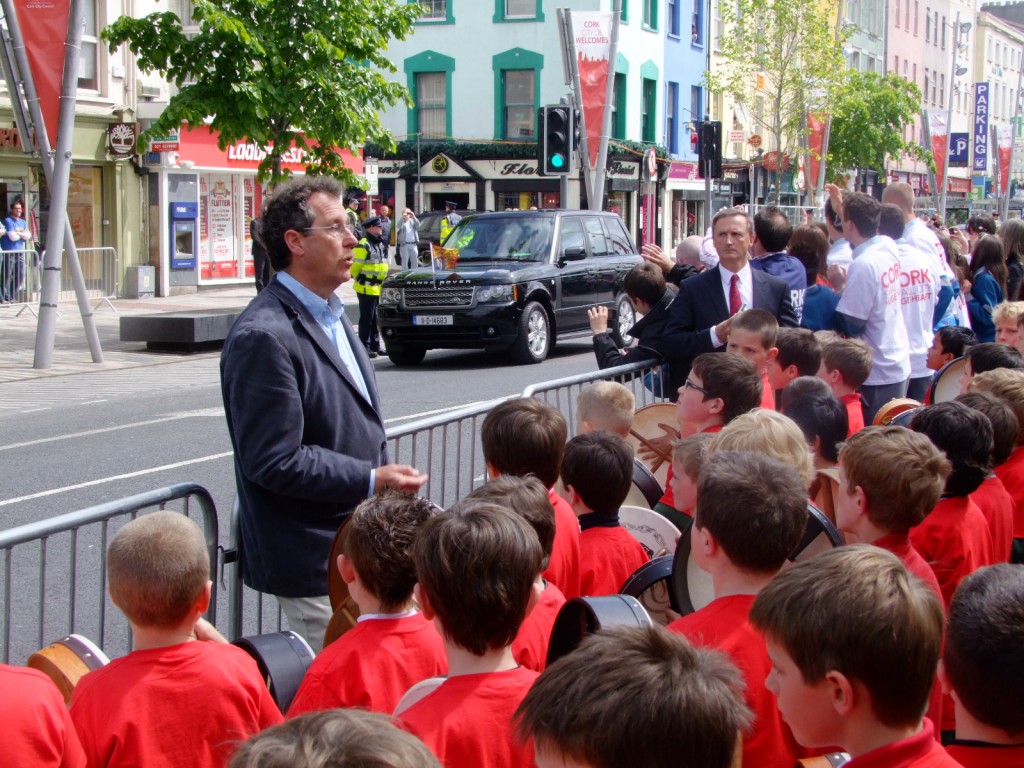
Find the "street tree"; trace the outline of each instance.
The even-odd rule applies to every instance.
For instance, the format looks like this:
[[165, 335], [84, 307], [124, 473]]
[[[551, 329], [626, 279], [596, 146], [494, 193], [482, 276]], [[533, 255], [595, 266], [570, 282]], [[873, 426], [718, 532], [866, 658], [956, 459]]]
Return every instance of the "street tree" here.
[[[842, 49], [849, 32], [845, 25], [837, 25], [839, 10], [836, 0], [809, 2], [805, 0], [737, 0], [718, 4], [723, 31], [716, 41], [720, 61], [705, 74], [705, 83], [711, 92], [724, 94], [734, 100], [757, 132], [764, 134], [766, 147], [794, 157], [806, 141], [808, 111], [830, 110], [834, 91], [845, 65]], [[777, 203], [781, 185], [776, 184], [775, 199]]]
[[904, 139], [905, 126], [913, 123], [919, 111], [922, 95], [918, 85], [895, 74], [881, 75], [877, 73], [847, 70], [834, 102], [827, 158], [828, 162], [827, 175], [833, 181], [852, 170], [869, 168], [883, 173], [887, 160], [898, 158], [904, 153], [918, 160], [926, 160], [931, 155], [916, 143]]
[[380, 116], [384, 109], [400, 101], [412, 104], [406, 87], [385, 77], [396, 69], [387, 52], [390, 39], [406, 39], [422, 7], [393, 0], [318, 0], [314, 2], [282, 2], [278, 0], [194, 0], [192, 30], [186, 32], [181, 18], [173, 12], [155, 13], [143, 18], [121, 17], [101, 32], [112, 52], [123, 43], [133, 53], [142, 72], [157, 72], [177, 88], [164, 111], [140, 137], [140, 150], [152, 139], [187, 124], [197, 126], [207, 123], [218, 133], [220, 149], [244, 140], [266, 148], [267, 154], [259, 164], [258, 179], [275, 182], [288, 175], [281, 158], [294, 145], [302, 151], [306, 173], [334, 175], [351, 185], [356, 182], [354, 173], [345, 166], [337, 150], [353, 149], [368, 141], [393, 148], [394, 140], [381, 124]]

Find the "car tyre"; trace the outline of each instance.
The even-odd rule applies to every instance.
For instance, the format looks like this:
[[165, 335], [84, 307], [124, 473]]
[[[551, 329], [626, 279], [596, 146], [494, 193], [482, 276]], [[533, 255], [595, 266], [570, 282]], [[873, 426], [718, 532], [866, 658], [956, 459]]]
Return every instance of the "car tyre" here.
[[511, 347], [512, 358], [517, 364], [537, 364], [546, 359], [551, 347], [551, 339], [552, 329], [549, 317], [544, 307], [539, 302], [530, 302], [525, 307], [520, 317], [518, 325], [518, 337]]
[[422, 362], [427, 351], [426, 347], [415, 345], [397, 345], [390, 343], [386, 347], [386, 352], [389, 358], [394, 365], [401, 367], [415, 366]]
[[617, 300], [614, 321], [610, 329], [612, 337], [617, 346], [624, 348], [633, 343], [634, 339], [626, 333], [636, 322], [636, 312], [627, 294], [621, 293]]

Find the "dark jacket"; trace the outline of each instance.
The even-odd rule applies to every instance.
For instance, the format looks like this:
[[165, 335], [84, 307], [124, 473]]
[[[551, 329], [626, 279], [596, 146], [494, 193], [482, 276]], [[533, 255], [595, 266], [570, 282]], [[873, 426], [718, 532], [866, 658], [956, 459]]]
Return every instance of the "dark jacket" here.
[[609, 332], [597, 334], [593, 337], [594, 350], [600, 369], [639, 362], [645, 360], [656, 362], [663, 359], [661, 341], [663, 331], [668, 318], [668, 309], [674, 297], [668, 291], [658, 303], [628, 331], [628, 335], [636, 339], [637, 343], [622, 354]]

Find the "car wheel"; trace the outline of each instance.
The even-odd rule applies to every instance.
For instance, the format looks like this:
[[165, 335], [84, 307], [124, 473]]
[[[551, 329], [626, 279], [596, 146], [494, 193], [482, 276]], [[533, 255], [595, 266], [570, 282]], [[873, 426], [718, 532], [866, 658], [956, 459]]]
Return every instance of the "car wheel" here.
[[615, 310], [616, 315], [611, 330], [612, 338], [619, 347], [628, 347], [635, 340], [627, 333], [636, 322], [636, 312], [628, 296], [624, 292], [618, 298]]
[[512, 357], [518, 364], [534, 364], [542, 362], [547, 356], [551, 346], [551, 327], [548, 316], [543, 306], [536, 302], [530, 302], [524, 309], [519, 321], [517, 338], [511, 347]]
[[404, 346], [392, 344], [387, 344], [386, 349], [386, 353], [393, 364], [397, 366], [415, 366], [422, 362], [427, 351], [425, 347], [416, 345], [412, 345]]

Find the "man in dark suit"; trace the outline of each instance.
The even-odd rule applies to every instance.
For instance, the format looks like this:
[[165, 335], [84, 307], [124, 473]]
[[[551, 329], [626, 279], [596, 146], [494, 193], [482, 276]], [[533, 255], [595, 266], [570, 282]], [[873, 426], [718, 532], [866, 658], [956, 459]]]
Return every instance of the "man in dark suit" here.
[[338, 181], [327, 177], [305, 177], [279, 186], [263, 208], [261, 236], [277, 275], [243, 312], [228, 335], [221, 357], [222, 391], [234, 456], [237, 489], [241, 512], [242, 580], [252, 588], [277, 596], [292, 629], [303, 635], [314, 649], [320, 648], [331, 610], [327, 594], [328, 557], [332, 541], [343, 520], [362, 499], [387, 486], [414, 492], [428, 479], [409, 466], [388, 464], [386, 440], [372, 365], [344, 315], [342, 304], [334, 292], [349, 277], [356, 240], [349, 227]]
[[728, 208], [717, 212], [712, 223], [713, 241], [719, 257], [719, 265], [681, 282], [678, 293], [669, 310], [669, 317], [662, 338], [662, 348], [670, 369], [672, 400], [676, 398], [678, 389], [685, 381], [694, 358], [699, 354], [725, 348], [732, 316], [742, 309], [757, 308], [768, 310], [778, 319], [780, 326], [794, 327], [799, 324], [791, 302], [789, 287], [786, 282], [769, 274], [751, 269], [749, 265], [749, 249], [753, 240], [753, 223], [742, 208]]

